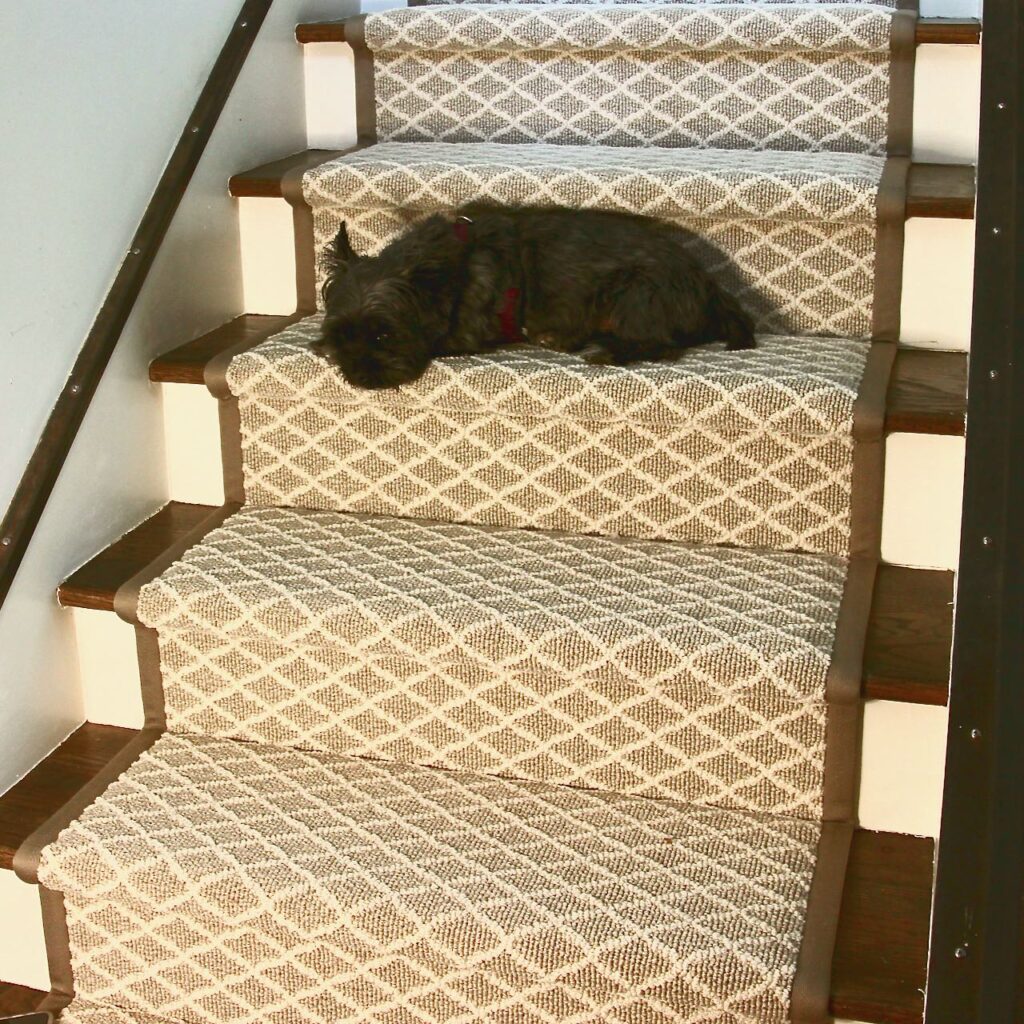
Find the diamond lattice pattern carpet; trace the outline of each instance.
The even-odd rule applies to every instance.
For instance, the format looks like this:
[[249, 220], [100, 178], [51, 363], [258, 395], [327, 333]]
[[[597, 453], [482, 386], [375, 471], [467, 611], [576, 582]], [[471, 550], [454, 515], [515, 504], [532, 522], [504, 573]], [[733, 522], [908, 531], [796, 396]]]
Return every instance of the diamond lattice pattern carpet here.
[[321, 285], [326, 267], [325, 256], [343, 220], [358, 252], [374, 253], [418, 217], [477, 199], [499, 203], [607, 209], [641, 213], [676, 222], [694, 233], [693, 249], [700, 260], [754, 315], [759, 332], [866, 337], [872, 333], [878, 198], [885, 161], [878, 157], [846, 154], [628, 149], [577, 146], [420, 143], [386, 143], [340, 157], [307, 172], [302, 187], [313, 212]]
[[[65, 891], [81, 1007], [73, 1005], [65, 1021], [159, 1021], [447, 1022], [481, 1020], [532, 1022], [728, 1021], [763, 1024], [785, 1021], [820, 827], [817, 823], [648, 800], [200, 737], [166, 736], [149, 751], [45, 851], [41, 881]], [[89, 1007], [120, 1006], [126, 1013], [104, 1018]]]
[[679, 361], [619, 367], [593, 367], [578, 357], [527, 347], [436, 361], [419, 382], [387, 393], [354, 390], [307, 347], [320, 325], [315, 317], [287, 330], [232, 361], [227, 382], [240, 401], [246, 500], [255, 504], [300, 506], [523, 527], [845, 554], [849, 548], [853, 409], [869, 346], [853, 339], [763, 338], [754, 351], [726, 353], [720, 345], [690, 350]]
[[853, 512], [854, 419], [874, 337], [891, 338], [898, 308], [900, 173], [910, 96], [896, 94], [907, 16], [888, 3], [440, 4], [372, 13], [361, 20], [360, 99], [376, 126], [375, 142], [306, 172], [299, 197], [303, 245], [311, 225], [322, 284], [325, 250], [344, 219], [357, 250], [373, 254], [413, 220], [474, 200], [636, 211], [689, 228], [696, 254], [757, 320], [759, 348], [734, 354], [709, 345], [667, 363], [608, 368], [526, 346], [436, 362], [420, 381], [388, 393], [354, 391], [308, 348], [321, 322], [310, 316], [233, 359], [226, 373], [224, 450], [247, 503], [139, 590], [136, 616], [159, 648], [159, 702], [168, 730], [42, 851], [40, 881], [64, 895], [76, 994], [62, 1024], [600, 1024], [784, 1024], [806, 976], [807, 922], [840, 894], [817, 859], [843, 829], [821, 820], [849, 802], [827, 770], [853, 751], [856, 715], [835, 705], [833, 652], [857, 642], [847, 589]]
[[735, 149], [832, 150], [883, 155], [887, 140], [891, 12], [874, 4], [832, 5], [718, 4], [440, 6], [390, 10], [366, 16], [365, 41], [374, 56], [377, 137], [382, 141], [535, 142], [623, 146], [711, 147]]
[[160, 633], [168, 723], [171, 729], [504, 774], [532, 779], [810, 817], [821, 816], [826, 678], [846, 569], [843, 559], [480, 528], [270, 508], [247, 508], [227, 521], [140, 593], [139, 618]]

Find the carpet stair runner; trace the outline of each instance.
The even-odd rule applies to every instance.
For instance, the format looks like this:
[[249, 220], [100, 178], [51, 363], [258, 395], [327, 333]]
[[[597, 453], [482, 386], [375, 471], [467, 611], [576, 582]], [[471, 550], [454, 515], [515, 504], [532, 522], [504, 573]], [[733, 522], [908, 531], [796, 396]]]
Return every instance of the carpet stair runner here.
[[[343, 220], [358, 251], [375, 252], [416, 218], [476, 199], [511, 204], [558, 205], [638, 212], [676, 222], [694, 233], [694, 253], [751, 312], [760, 332], [896, 339], [900, 256], [908, 161], [860, 154], [528, 144], [385, 142], [326, 162], [304, 174], [301, 201], [309, 206], [316, 252], [324, 254]], [[318, 286], [322, 285], [327, 267], [323, 255], [318, 262]]]
[[417, 383], [388, 394], [355, 392], [309, 352], [316, 314], [207, 367], [221, 406], [228, 503], [117, 593], [116, 610], [136, 625], [148, 726], [131, 750], [18, 852], [18, 872], [43, 884], [57, 973], [53, 1003], [67, 1023], [224, 1024], [231, 1022], [679, 1021], [763, 1024], [827, 1019], [830, 965], [854, 814], [863, 650], [879, 541], [883, 403], [897, 332], [915, 14], [880, 4], [433, 5], [378, 13], [345, 24], [357, 53], [362, 146], [289, 182], [306, 261], [301, 304], [314, 314], [316, 264], [343, 219], [357, 247], [372, 253], [411, 220], [473, 198], [638, 210], [689, 226], [697, 249], [757, 318], [761, 344], [754, 352], [692, 351], [674, 363], [605, 368], [526, 346], [439, 362]]

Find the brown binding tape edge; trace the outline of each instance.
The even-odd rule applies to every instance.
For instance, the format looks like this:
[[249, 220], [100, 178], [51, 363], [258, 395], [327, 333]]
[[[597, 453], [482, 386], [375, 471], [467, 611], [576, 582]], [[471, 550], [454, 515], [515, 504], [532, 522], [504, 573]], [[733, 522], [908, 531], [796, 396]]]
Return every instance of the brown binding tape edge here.
[[846, 872], [854, 827], [849, 823], [825, 822], [822, 827], [815, 869], [808, 898], [804, 930], [791, 994], [790, 1019], [794, 1024], [823, 1024], [832, 1019], [829, 1009], [832, 965]]

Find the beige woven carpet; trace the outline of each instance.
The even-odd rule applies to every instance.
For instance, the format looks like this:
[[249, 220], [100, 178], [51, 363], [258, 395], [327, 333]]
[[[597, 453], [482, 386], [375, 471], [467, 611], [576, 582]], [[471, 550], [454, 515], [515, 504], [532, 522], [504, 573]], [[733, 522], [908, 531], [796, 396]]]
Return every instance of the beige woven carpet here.
[[[613, 0], [617, 4], [641, 4], [649, 6], [659, 3], [696, 5], [701, 4], [777, 4], [792, 5], [793, 0]], [[514, 3], [552, 4], [555, 0], [417, 0], [409, 6], [429, 6], [446, 4], [471, 3], [475, 6], [486, 4], [499, 4], [503, 6]], [[895, 8], [898, 0], [800, 0], [805, 4], [821, 4], [833, 7], [845, 3], [861, 5], [869, 4], [889, 8]], [[590, 4], [607, 5], [609, 0], [556, 0], [561, 5], [576, 4]]]
[[843, 559], [421, 523], [399, 519], [252, 507], [237, 513], [140, 592], [138, 618], [159, 633], [167, 719], [170, 729], [403, 761], [804, 817], [821, 817], [826, 681], [846, 569]]
[[[65, 894], [79, 1000], [64, 1019], [189, 1022], [306, 1024], [503, 1021], [544, 1024], [652, 1021], [772, 1024], [785, 1021], [820, 828], [816, 823], [654, 801], [199, 737], [165, 736], [45, 851], [40, 879]], [[125, 1015], [100, 1018], [87, 1004], [121, 1007]]]
[[319, 318], [310, 318], [232, 360], [227, 383], [239, 398], [246, 501], [253, 503], [390, 514], [463, 522], [845, 554], [849, 546], [853, 408], [868, 346], [853, 340], [766, 337], [750, 352], [725, 352], [720, 345], [693, 349], [677, 361], [618, 367], [593, 367], [578, 357], [523, 346], [491, 354], [438, 360], [418, 382], [386, 393], [355, 390], [307, 347], [319, 330]]
[[329, 161], [307, 172], [302, 185], [313, 214], [321, 285], [324, 273], [323, 257], [344, 219], [356, 251], [374, 253], [417, 218], [473, 200], [620, 210], [671, 220], [695, 232], [695, 255], [751, 312], [761, 333], [867, 337], [872, 333], [878, 196], [885, 161], [880, 157], [829, 153], [763, 153], [722, 150], [661, 150], [582, 146], [419, 143], [385, 143]]
[[891, 11], [876, 4], [841, 3], [833, 5], [719, 4], [593, 5], [527, 4], [398, 8], [365, 16], [365, 42], [373, 54], [377, 136], [382, 141], [492, 142], [840, 151], [882, 155], [887, 145]]
[[[911, 16], [884, 2], [570, 3], [441, 4], [373, 13], [345, 26], [355, 51], [361, 135], [377, 141], [288, 183], [302, 248], [322, 255], [344, 219], [357, 250], [373, 254], [414, 220], [473, 200], [636, 211], [690, 228], [697, 257], [757, 320], [759, 347], [746, 353], [702, 346], [671, 362], [607, 368], [526, 345], [436, 362], [418, 382], [389, 392], [356, 391], [308, 348], [321, 323], [315, 315], [235, 356], [215, 388], [223, 398], [229, 497], [245, 504], [137, 593], [146, 711], [168, 731], [42, 850], [39, 881], [64, 896], [75, 994], [61, 1024], [778, 1024], [822, 1015], [846, 826], [821, 820], [849, 814], [858, 709], [847, 705], [870, 579], [872, 457], [858, 447], [858, 495], [853, 495], [854, 414], [873, 338], [896, 336], [902, 187], [908, 136]], [[49, 924], [52, 951], [65, 934]]]

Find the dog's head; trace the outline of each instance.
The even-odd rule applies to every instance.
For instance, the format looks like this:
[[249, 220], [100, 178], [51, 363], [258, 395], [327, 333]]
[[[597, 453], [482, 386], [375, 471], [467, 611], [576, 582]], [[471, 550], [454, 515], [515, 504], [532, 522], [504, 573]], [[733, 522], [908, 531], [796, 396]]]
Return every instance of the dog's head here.
[[391, 388], [414, 381], [425, 372], [434, 355], [425, 322], [429, 317], [422, 307], [422, 298], [408, 276], [391, 267], [379, 257], [359, 257], [351, 248], [343, 223], [334, 244], [332, 265], [324, 290], [325, 314], [321, 336], [313, 345], [314, 349], [338, 368], [349, 383], [359, 388], [374, 389]]

